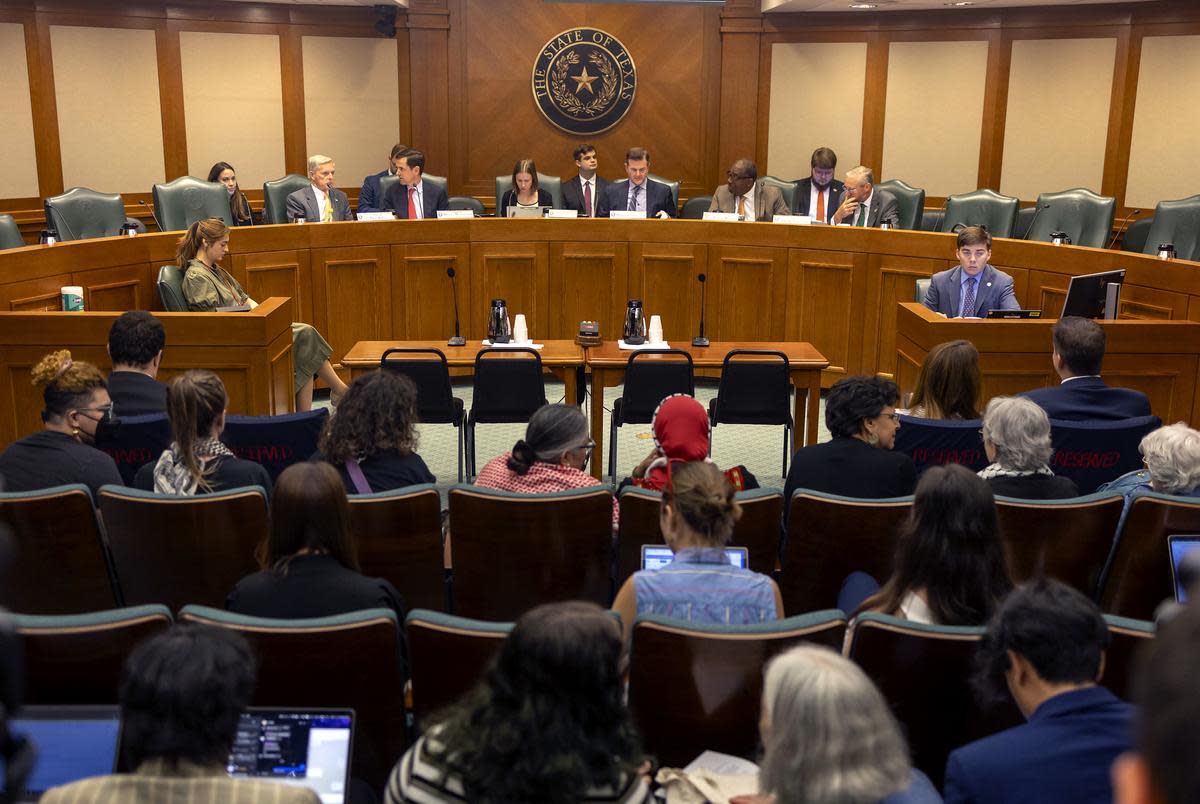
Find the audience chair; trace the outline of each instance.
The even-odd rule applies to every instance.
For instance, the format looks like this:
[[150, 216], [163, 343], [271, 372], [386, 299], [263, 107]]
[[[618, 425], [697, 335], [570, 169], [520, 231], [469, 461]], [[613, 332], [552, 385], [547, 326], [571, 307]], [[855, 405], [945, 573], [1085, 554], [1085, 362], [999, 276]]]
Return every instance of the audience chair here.
[[770, 176], [765, 176], [760, 179], [759, 183], [763, 186], [773, 187], [779, 190], [788, 209], [792, 214], [797, 214], [799, 185], [799, 181], [789, 181]]
[[283, 470], [295, 463], [307, 461], [317, 450], [318, 439], [329, 416], [326, 408], [320, 408], [309, 411], [271, 416], [226, 415], [226, 427], [220, 438], [238, 457], [259, 463], [267, 469], [273, 483]]
[[656, 615], [638, 615], [633, 628], [628, 697], [630, 709], [641, 733], [645, 749], [665, 767], [682, 767], [708, 749], [748, 758], [755, 757], [759, 743], [759, 715], [765, 664], [775, 655], [806, 641], [839, 650], [847, 627], [844, 613], [835, 609], [756, 625], [742, 626], [704, 625]]
[[[783, 497], [779, 490], [762, 488], [738, 492], [735, 497], [742, 509], [742, 516], [735, 525], [729, 545], [748, 548], [748, 568], [773, 577], [778, 558], [779, 525], [783, 506]], [[659, 528], [659, 510], [662, 496], [660, 492], [629, 485], [619, 492], [620, 520], [617, 542], [617, 574], [614, 585], [618, 589], [631, 574], [641, 568], [641, 549], [643, 545], [662, 545], [666, 543]]]
[[770, 350], [733, 349], [724, 358], [717, 395], [709, 402], [709, 416], [712, 428], [721, 423], [784, 426], [781, 477], [786, 477], [788, 460], [793, 444], [792, 389], [790, 379], [788, 358], [783, 352]]
[[475, 429], [477, 424], [494, 423], [526, 423], [537, 410], [547, 404], [541, 355], [533, 348], [484, 348], [475, 357], [472, 404], [466, 422], [466, 451], [468, 476], [473, 477], [477, 474]]
[[160, 299], [165, 311], [170, 312], [188, 312], [189, 310], [186, 298], [183, 292], [183, 272], [175, 265], [162, 265], [159, 270], [156, 284]]
[[171, 441], [170, 425], [165, 412], [133, 416], [120, 416], [121, 425], [114, 435], [99, 443], [97, 447], [112, 457], [126, 485], [132, 486], [137, 472], [146, 463], [156, 462], [164, 451], [169, 448]]
[[1143, 463], [1139, 448], [1141, 440], [1145, 435], [1161, 426], [1161, 420], [1155, 415], [1115, 421], [1071, 421], [1051, 420], [1051, 436], [1053, 451], [1050, 467], [1054, 472], [1073, 479], [1081, 492], [1086, 494], [1130, 471], [1140, 469]]
[[45, 216], [48, 226], [56, 231], [60, 241], [67, 241], [120, 235], [123, 225], [131, 224], [143, 231], [144, 227], [137, 220], [126, 216], [122, 195], [101, 193], [88, 188], [74, 187], [62, 194], [44, 199]]
[[396, 175], [386, 175], [380, 178], [377, 192], [376, 205], [379, 209], [383, 209], [384, 200], [391, 188], [399, 183], [399, 177]]
[[539, 604], [571, 599], [585, 599], [607, 607], [609, 603], [612, 542], [612, 494], [603, 486], [543, 494], [523, 494], [458, 484], [449, 490], [451, 553], [453, 561], [453, 613], [462, 616], [513, 621], [525, 611]]
[[1093, 598], [1123, 510], [1124, 498], [1120, 493], [1104, 492], [1067, 500], [1028, 500], [996, 496], [996, 507], [1010, 575], [1014, 583], [1023, 583], [1043, 574], [1061, 581]]
[[406, 623], [411, 660], [412, 710], [418, 729], [425, 718], [455, 702], [481, 679], [486, 668], [513, 627], [513, 623], [477, 620], [416, 608], [407, 614]]
[[[552, 199], [551, 204], [553, 208], [560, 209], [564, 206], [561, 177], [544, 174], [539, 171], [537, 174], [539, 189], [544, 190], [550, 194]], [[506, 192], [513, 189], [512, 176], [508, 174], [495, 177], [495, 190], [496, 216], [503, 217], [507, 216], [507, 211], [500, 208], [501, 199]]]
[[223, 607], [228, 592], [239, 579], [260, 569], [255, 560], [255, 549], [268, 533], [267, 499], [262, 488], [249, 487], [190, 497], [157, 494], [115, 486], [102, 486], [98, 496], [99, 508], [108, 533], [114, 567], [128, 605], [160, 603], [174, 611], [191, 602]]
[[[1136, 219], [1126, 228], [1121, 239], [1121, 250], [1133, 253], [1142, 253], [1148, 242], [1148, 235], [1154, 223], [1154, 217]], [[1157, 242], [1152, 253], [1157, 254]]]
[[1126, 701], [1132, 702], [1134, 692], [1132, 683], [1136, 657], [1155, 637], [1155, 624], [1148, 621], [1105, 615], [1111, 637], [1111, 642], [1105, 654], [1105, 666], [1101, 680], [1101, 684], [1109, 689], [1113, 694]]
[[0, 584], [0, 605], [10, 610], [26, 614], [63, 615], [110, 609], [124, 604], [113, 571], [110, 556], [89, 489], [81, 483], [34, 491], [0, 493], [0, 526], [7, 525], [12, 534], [14, 558], [4, 584]]
[[264, 223], [271, 224], [284, 224], [289, 222], [286, 207], [286, 199], [291, 193], [309, 186], [311, 180], [306, 176], [292, 173], [275, 180], [264, 182], [263, 189], [264, 206], [263, 219]]
[[980, 433], [981, 420], [949, 420], [931, 419], [900, 415], [901, 425], [896, 435], [893, 451], [910, 455], [919, 473], [931, 466], [950, 464], [961, 464], [975, 473], [989, 465]]
[[168, 629], [172, 622], [170, 611], [161, 605], [148, 605], [73, 615], [15, 615], [14, 624], [23, 644], [25, 692], [24, 703], [47, 705], [110, 705], [118, 703], [118, 683], [125, 660], [139, 643]]
[[1173, 243], [1178, 259], [1200, 261], [1200, 193], [1181, 200], [1161, 201], [1156, 206], [1152, 224], [1147, 235], [1142, 252], [1146, 254], [1157, 254], [1159, 244]]
[[648, 173], [646, 178], [668, 186], [671, 194], [672, 204], [674, 208], [678, 209], [680, 193], [680, 181], [676, 180], [671, 180], [652, 173]]
[[485, 208], [482, 202], [476, 198], [471, 196], [451, 196], [448, 200], [449, 210], [468, 210], [472, 212], [475, 217], [481, 217], [485, 215]]
[[12, 215], [8, 214], [0, 214], [0, 249], [5, 249], [22, 247], [26, 245], [22, 236], [18, 225]]
[[680, 219], [702, 220], [705, 212], [709, 210], [713, 196], [704, 195], [702, 196], [691, 196], [684, 204], [680, 215]]
[[948, 196], [945, 213], [938, 231], [955, 232], [955, 227], [985, 225], [993, 237], [1012, 237], [1016, 224], [1019, 203], [1019, 199], [1002, 195], [990, 189], [984, 188], [972, 192]]
[[203, 606], [188, 605], [180, 613], [180, 620], [225, 628], [239, 633], [250, 641], [258, 655], [258, 678], [252, 705], [297, 708], [353, 708], [356, 718], [351, 764], [353, 778], [364, 780], [378, 795], [383, 789], [389, 772], [406, 748], [404, 638], [394, 612], [389, 609], [369, 609], [331, 617], [291, 620], [250, 617]]
[[631, 352], [628, 360], [621, 397], [614, 401], [610, 422], [609, 441], [609, 472], [612, 483], [616, 487], [617, 429], [625, 424], [650, 424], [658, 406], [666, 397], [679, 393], [694, 396], [693, 362], [690, 353], [681, 349], [662, 349], [658, 350], [643, 350]]
[[858, 499], [801, 489], [784, 505], [790, 505], [787, 532], [782, 550], [782, 567], [779, 582], [786, 613], [795, 614], [829, 608], [835, 605], [843, 581], [853, 570], [868, 573], [882, 584], [891, 575], [898, 531], [911, 509], [912, 497], [877, 500]]
[[846, 655], [857, 663], [879, 688], [906, 734], [914, 768], [923, 771], [940, 789], [949, 752], [979, 738], [1025, 722], [1014, 702], [1007, 698], [1003, 704], [984, 706], [978, 702], [971, 685], [974, 659], [984, 629], [980, 627], [956, 627], [919, 624], [896, 617], [872, 612], [862, 614], [850, 624]]
[[926, 193], [924, 189], [916, 188], [899, 179], [893, 179], [875, 184], [876, 188], [892, 193], [897, 199], [899, 210], [899, 228], [911, 230], [917, 230], [922, 219], [925, 202]]
[[1117, 536], [1102, 576], [1099, 597], [1102, 610], [1109, 614], [1146, 620], [1153, 619], [1155, 611], [1164, 600], [1174, 599], [1168, 543], [1168, 538], [1173, 535], [1200, 533], [1200, 500], [1149, 492], [1134, 499], [1122, 530]]
[[416, 386], [418, 394], [418, 419], [422, 424], [445, 423], [453, 425], [458, 432], [458, 482], [463, 481], [464, 433], [465, 418], [463, 400], [453, 396], [445, 354], [439, 348], [389, 348], [383, 354], [380, 362], [381, 368], [402, 373], [408, 376]]
[[1063, 231], [1071, 238], [1073, 245], [1104, 248], [1110, 239], [1115, 215], [1115, 199], [1099, 195], [1088, 189], [1077, 188], [1060, 192], [1039, 194], [1035, 209], [1041, 210], [1024, 239], [1036, 241], [1050, 241], [1052, 232]]
[[234, 225], [230, 204], [230, 197], [224, 186], [217, 182], [207, 182], [191, 176], [183, 176], [165, 184], [157, 183], [152, 186], [152, 195], [156, 220], [163, 231], [185, 230], [195, 221], [215, 217], [223, 220], [228, 227]]
[[381, 577], [391, 582], [400, 592], [406, 607], [448, 611], [439, 494], [431, 483], [404, 488], [370, 494], [349, 496], [349, 529], [355, 541], [360, 568], [367, 577]]

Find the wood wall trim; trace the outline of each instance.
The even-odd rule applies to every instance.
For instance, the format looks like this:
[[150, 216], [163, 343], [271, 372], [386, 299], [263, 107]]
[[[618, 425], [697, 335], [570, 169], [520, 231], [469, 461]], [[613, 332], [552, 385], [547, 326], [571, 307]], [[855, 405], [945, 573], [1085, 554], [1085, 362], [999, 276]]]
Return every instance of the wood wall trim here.
[[281, 79], [285, 168], [287, 172], [307, 175], [307, 150], [303, 68], [303, 53], [300, 33], [291, 27], [281, 27], [279, 31]]
[[186, 122], [183, 98], [184, 94], [179, 31], [178, 23], [167, 22], [156, 26], [156, 41], [164, 158], [164, 169], [167, 177], [189, 175], [189, 165], [186, 136]]
[[883, 149], [886, 108], [889, 43], [886, 37], [876, 32], [867, 37], [867, 61], [865, 83], [862, 138], [859, 164], [871, 167], [877, 180], [885, 176], [883, 162]]
[[1115, 196], [1121, 216], [1127, 216], [1133, 211], [1126, 207], [1125, 200], [1128, 175], [1128, 166], [1141, 58], [1142, 34], [1137, 28], [1124, 31], [1118, 38], [1114, 71], [1102, 182], [1102, 194]]
[[985, 82], [978, 177], [978, 188], [990, 188], [999, 192], [1003, 154], [1011, 63], [1012, 40], [998, 32], [993, 32], [989, 37], [988, 61]]
[[43, 198], [60, 194], [64, 191], [60, 134], [59, 130], [53, 64], [48, 23], [44, 19], [31, 17], [25, 21], [25, 34], [39, 189], [40, 194]]

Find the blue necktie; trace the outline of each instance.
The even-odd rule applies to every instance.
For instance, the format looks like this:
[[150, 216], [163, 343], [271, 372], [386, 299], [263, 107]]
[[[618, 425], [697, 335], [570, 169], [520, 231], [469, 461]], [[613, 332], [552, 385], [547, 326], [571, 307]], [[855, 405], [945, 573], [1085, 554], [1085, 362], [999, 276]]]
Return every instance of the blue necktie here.
[[637, 210], [637, 203], [639, 191], [641, 190], [641, 185], [635, 185], [632, 186], [632, 190], [628, 206], [628, 210], [633, 211]]
[[960, 317], [974, 316], [976, 299], [975, 286], [978, 280], [974, 277], [967, 278], [967, 286], [961, 307], [960, 313]]

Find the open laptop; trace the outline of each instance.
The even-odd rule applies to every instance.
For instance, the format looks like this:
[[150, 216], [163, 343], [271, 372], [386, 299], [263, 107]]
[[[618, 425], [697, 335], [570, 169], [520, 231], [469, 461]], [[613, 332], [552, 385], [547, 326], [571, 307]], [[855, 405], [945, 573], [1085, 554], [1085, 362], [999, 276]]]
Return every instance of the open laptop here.
[[347, 709], [296, 709], [251, 707], [242, 713], [226, 769], [232, 778], [250, 778], [307, 787], [315, 791], [325, 804], [344, 804], [347, 794], [353, 738], [354, 711]]
[[1200, 548], [1200, 535], [1173, 535], [1168, 537], [1168, 545], [1171, 563], [1172, 582], [1177, 602], [1182, 604], [1187, 602], [1186, 587], [1180, 571], [1182, 561], [1191, 551]]
[[[674, 554], [667, 545], [642, 545], [642, 558], [641, 567], [645, 570], [649, 570], [661, 568], [672, 561]], [[748, 564], [748, 552], [746, 547], [726, 547], [725, 552], [726, 558], [731, 565], [745, 569]]]
[[[27, 706], [7, 722], [13, 736], [24, 736], [36, 746], [36, 759], [33, 769], [22, 790], [5, 791], [5, 795], [18, 802], [37, 802], [47, 789], [91, 777], [112, 774], [116, 768], [120, 734], [120, 715], [118, 706]], [[4, 775], [0, 773], [0, 784], [4, 784]]]

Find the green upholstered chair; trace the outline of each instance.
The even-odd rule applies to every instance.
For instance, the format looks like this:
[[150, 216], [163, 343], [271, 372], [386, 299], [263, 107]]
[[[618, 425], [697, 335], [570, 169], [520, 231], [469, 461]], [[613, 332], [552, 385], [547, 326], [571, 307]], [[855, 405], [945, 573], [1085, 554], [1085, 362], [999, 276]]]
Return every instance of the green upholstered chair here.
[[1185, 199], [1159, 202], [1156, 207], [1152, 225], [1148, 233], [1143, 252], [1147, 254], [1157, 254], [1159, 244], [1171, 243], [1175, 246], [1177, 257], [1181, 259], [1200, 261], [1200, 195], [1195, 195]]
[[220, 183], [203, 181], [191, 176], [183, 176], [165, 184], [153, 184], [152, 195], [156, 219], [162, 231], [174, 231], [187, 229], [193, 222], [208, 218], [221, 218], [229, 227], [234, 225], [227, 191]]
[[15, 220], [12, 215], [6, 214], [0, 215], [0, 249], [4, 249], [21, 247], [26, 245]]
[[448, 179], [445, 177], [428, 174], [423, 174], [423, 180], [437, 186], [449, 196]]
[[920, 225], [921, 231], [934, 232], [940, 232], [945, 215], [943, 209], [933, 210], [926, 210], [923, 212]]
[[931, 278], [920, 278], [915, 280], [915, 301], [918, 303], [923, 303], [932, 281]]
[[1109, 241], [1115, 216], [1115, 199], [1099, 195], [1085, 188], [1076, 188], [1059, 192], [1039, 194], [1035, 208], [1042, 208], [1024, 239], [1034, 241], [1050, 241], [1052, 232], [1063, 231], [1070, 237], [1073, 245], [1103, 248]]
[[770, 186], [779, 189], [789, 210], [794, 213], [797, 208], [797, 204], [799, 185], [798, 181], [787, 181], [771, 176], [761, 178], [760, 183], [765, 186]]
[[713, 196], [704, 196], [694, 196], [688, 199], [684, 204], [680, 217], [684, 219], [702, 220], [705, 212], [709, 210]]
[[898, 178], [878, 183], [875, 187], [892, 193], [897, 199], [899, 210], [899, 228], [913, 230], [918, 230], [924, 209], [926, 193], [924, 189], [915, 188]]
[[1026, 207], [1018, 210], [1016, 225], [1014, 230], [1013, 237], [1017, 239], [1028, 239], [1028, 234], [1035, 217], [1036, 207]]
[[680, 188], [680, 181], [676, 180], [671, 180], [652, 173], [648, 173], [647, 177], [654, 181], [667, 185], [670, 189], [673, 205], [678, 209]]
[[[560, 209], [564, 206], [561, 177], [544, 174], [539, 171], [537, 175], [538, 179], [539, 189], [547, 191], [551, 195], [552, 205], [555, 209]], [[504, 194], [513, 187], [511, 175], [496, 176], [495, 187], [495, 202], [497, 206], [496, 215], [502, 218], [506, 212], [499, 209], [500, 200]]]
[[183, 274], [176, 265], [164, 265], [160, 267], [156, 283], [163, 309], [168, 312], [188, 312], [188, 307], [182, 288]]
[[[1127, 226], [1121, 241], [1121, 249], [1126, 252], [1137, 253], [1142, 253], [1148, 242], [1148, 236], [1154, 222], [1153, 216], [1136, 220]], [[1156, 253], [1153, 249], [1150, 253]]]
[[485, 215], [485, 208], [482, 202], [472, 196], [451, 196], [448, 200], [449, 209], [454, 210], [471, 210], [476, 217]]
[[399, 183], [399, 177], [395, 175], [391, 175], [380, 178], [376, 206], [383, 210], [384, 200], [391, 188]]
[[125, 223], [139, 225], [137, 221], [126, 217], [123, 199], [119, 194], [105, 194], [87, 188], [75, 187], [60, 195], [44, 199], [44, 206], [47, 223], [57, 232], [59, 241], [77, 240], [119, 235]]
[[423, 718], [451, 704], [472, 688], [482, 676], [489, 662], [513, 628], [513, 622], [496, 622], [460, 617], [423, 609], [413, 609], [406, 617], [412, 686], [412, 711], [419, 727]]
[[1019, 199], [999, 194], [990, 189], [984, 188], [972, 192], [950, 196], [947, 200], [944, 216], [938, 231], [953, 232], [956, 226], [986, 225], [992, 237], [1013, 237], [1019, 205]]
[[308, 177], [298, 174], [289, 174], [281, 178], [265, 182], [263, 186], [264, 202], [264, 222], [270, 224], [281, 224], [289, 222], [286, 207], [286, 199], [292, 193], [309, 185], [310, 181]]

